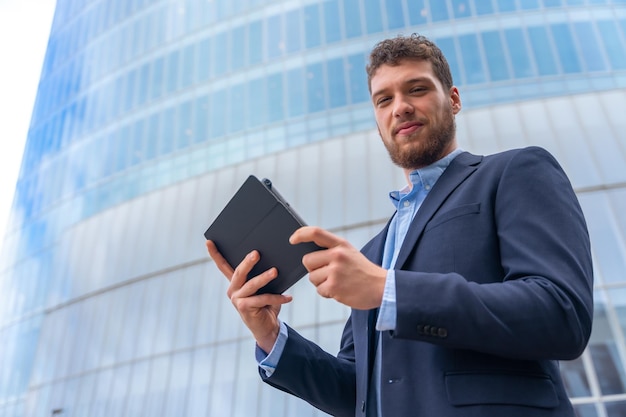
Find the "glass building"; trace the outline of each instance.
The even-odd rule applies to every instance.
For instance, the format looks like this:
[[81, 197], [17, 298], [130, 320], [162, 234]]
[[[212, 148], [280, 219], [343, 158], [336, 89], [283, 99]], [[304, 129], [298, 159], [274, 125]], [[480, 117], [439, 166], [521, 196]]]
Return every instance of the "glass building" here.
[[[309, 224], [317, 224], [345, 237], [358, 247], [380, 230], [392, 212], [386, 193], [404, 183], [401, 171], [391, 165], [377, 135], [367, 89], [364, 67], [369, 49], [382, 38], [418, 32], [433, 38], [447, 55], [465, 107], [457, 119], [459, 145], [470, 152], [486, 154], [513, 147], [540, 145], [552, 152], [567, 171], [586, 214], [592, 239], [595, 268], [595, 322], [590, 344], [581, 358], [561, 365], [569, 393], [580, 417], [626, 417], [626, 0], [58, 0], [0, 265], [0, 417], [89, 416], [141, 417], [322, 416], [311, 406], [259, 382], [251, 338], [225, 295], [226, 282], [205, 253], [203, 232], [249, 173], [270, 178]], [[305, 278], [293, 288], [294, 301], [280, 313], [284, 320], [331, 352], [336, 352], [348, 308], [318, 297]]]

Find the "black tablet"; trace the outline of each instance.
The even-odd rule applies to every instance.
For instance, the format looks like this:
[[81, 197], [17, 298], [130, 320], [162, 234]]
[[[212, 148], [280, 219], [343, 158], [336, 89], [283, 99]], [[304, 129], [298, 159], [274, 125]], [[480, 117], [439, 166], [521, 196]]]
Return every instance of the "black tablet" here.
[[289, 238], [295, 230], [306, 224], [275, 189], [270, 180], [266, 179], [260, 180], [251, 174], [204, 233], [205, 238], [214, 242], [220, 252], [234, 269], [250, 251], [257, 250], [261, 258], [250, 273], [248, 279], [275, 266], [279, 275], [256, 293], [282, 293], [294, 284], [308, 272], [300, 261], [305, 254], [322, 248], [313, 243], [289, 244]]

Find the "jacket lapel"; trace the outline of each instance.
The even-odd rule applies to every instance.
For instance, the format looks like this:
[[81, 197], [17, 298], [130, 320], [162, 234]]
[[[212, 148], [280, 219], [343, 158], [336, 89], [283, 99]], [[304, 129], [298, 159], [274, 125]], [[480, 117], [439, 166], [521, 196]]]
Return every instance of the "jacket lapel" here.
[[386, 238], [391, 221], [395, 215], [394, 213], [382, 231], [368, 242], [361, 250], [361, 251], [366, 258], [372, 262], [378, 265], [382, 264], [383, 255]]
[[432, 217], [447, 198], [466, 178], [474, 172], [481, 161], [483, 157], [464, 152], [454, 159], [435, 184], [424, 200], [411, 224], [402, 245], [395, 265], [395, 269], [402, 269], [409, 255], [423, 232], [425, 226]]
[[[352, 318], [353, 334], [357, 359], [357, 363], [363, 364], [367, 366], [366, 371], [362, 376], [364, 379], [359, 382], [366, 389], [367, 389], [372, 368], [376, 346], [376, 334], [375, 327], [378, 309], [366, 310], [360, 310], [352, 309]], [[384, 229], [364, 246], [361, 251], [370, 261], [378, 265], [382, 263], [384, 249], [386, 238], [391, 220], [391, 218]], [[360, 346], [365, 347], [361, 351]]]

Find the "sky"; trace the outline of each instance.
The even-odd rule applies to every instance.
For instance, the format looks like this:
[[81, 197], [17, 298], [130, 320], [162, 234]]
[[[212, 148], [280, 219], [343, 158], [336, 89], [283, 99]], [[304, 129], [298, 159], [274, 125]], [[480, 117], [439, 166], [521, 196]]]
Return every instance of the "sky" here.
[[19, 171], [42, 66], [53, 17], [56, 0], [0, 0], [0, 152], [0, 248], [4, 237]]

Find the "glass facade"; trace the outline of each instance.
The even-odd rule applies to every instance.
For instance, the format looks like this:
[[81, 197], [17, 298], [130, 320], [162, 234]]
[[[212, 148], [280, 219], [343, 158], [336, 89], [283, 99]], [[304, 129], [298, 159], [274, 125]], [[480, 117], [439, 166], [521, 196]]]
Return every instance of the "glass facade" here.
[[[490, 153], [531, 144], [545, 147], [559, 159], [574, 185], [588, 220], [596, 271], [595, 323], [591, 341], [582, 358], [560, 365], [579, 417], [626, 417], [626, 117], [626, 0], [58, 0], [0, 265], [0, 384], [0, 417], [35, 416], [323, 416], [305, 403], [262, 384], [258, 378], [251, 339], [225, 295], [226, 283], [205, 254], [203, 232], [247, 174], [270, 178], [308, 223], [326, 227], [360, 246], [382, 227], [392, 211], [385, 194], [404, 182], [400, 171], [391, 165], [375, 130], [364, 69], [368, 51], [379, 39], [417, 31], [437, 41], [448, 58], [465, 107], [457, 119], [459, 143], [473, 153]], [[294, 302], [281, 312], [284, 320], [331, 352], [336, 352], [348, 309], [318, 297], [305, 280], [293, 287]]]

